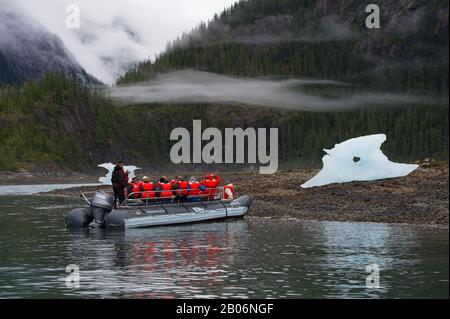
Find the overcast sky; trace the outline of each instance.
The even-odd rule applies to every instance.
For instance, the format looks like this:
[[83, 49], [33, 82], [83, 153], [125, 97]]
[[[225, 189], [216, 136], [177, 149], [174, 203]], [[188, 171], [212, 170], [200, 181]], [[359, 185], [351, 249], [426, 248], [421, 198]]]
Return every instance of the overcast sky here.
[[[229, 7], [236, 0], [38, 0], [16, 0], [24, 9], [48, 29], [59, 36], [67, 47], [75, 56], [78, 61], [87, 71], [108, 84], [112, 84], [116, 76], [124, 71], [127, 64], [153, 57], [164, 49], [168, 41], [174, 39], [184, 31], [190, 30], [201, 21], [206, 21], [212, 18], [214, 14], [222, 11], [225, 7]], [[81, 22], [80, 29], [68, 29], [65, 24], [67, 14], [65, 9], [68, 4], [79, 4]]]

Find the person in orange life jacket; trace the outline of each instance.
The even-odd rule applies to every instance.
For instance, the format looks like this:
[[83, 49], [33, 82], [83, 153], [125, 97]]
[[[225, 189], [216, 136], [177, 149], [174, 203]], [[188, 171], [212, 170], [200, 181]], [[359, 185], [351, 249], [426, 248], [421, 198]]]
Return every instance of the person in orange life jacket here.
[[192, 176], [189, 180], [188, 187], [188, 198], [187, 198], [189, 202], [194, 202], [202, 200], [200, 199], [202, 198], [198, 196], [205, 190], [205, 186], [198, 182], [196, 178]]
[[170, 202], [171, 201], [172, 193], [172, 187], [171, 182], [166, 179], [166, 177], [161, 177], [159, 183], [158, 183], [161, 188], [160, 196], [159, 197], [161, 198], [161, 202], [166, 203]]
[[153, 190], [155, 194], [155, 197], [159, 198], [161, 193], [162, 188], [161, 183], [161, 179], [158, 180], [153, 182]]
[[187, 195], [187, 190], [188, 184], [184, 179], [182, 176], [178, 176], [172, 183], [171, 189], [175, 191], [173, 193], [175, 196], [175, 200], [177, 201], [184, 200]]
[[204, 198], [205, 199], [214, 200], [216, 192], [216, 188], [219, 186], [220, 182], [220, 176], [213, 174], [209, 174], [205, 176], [204, 183], [203, 183], [206, 188], [205, 194], [209, 195]]
[[178, 182], [181, 177], [182, 176], [178, 176], [176, 177], [170, 181], [170, 183], [172, 186]]
[[184, 197], [185, 198], [187, 197], [189, 192], [188, 193], [189, 182], [187, 181], [188, 179], [189, 178], [185, 177], [180, 176], [180, 178], [178, 182], [180, 191], [180, 195]]
[[153, 190], [153, 184], [148, 176], [144, 176], [142, 180], [144, 180], [143, 181], [140, 186], [140, 192], [142, 192], [142, 194], [141, 198], [144, 199], [145, 199], [146, 203], [149, 199], [151, 199], [155, 197], [155, 193]]
[[[175, 190], [179, 189], [179, 181], [181, 178], [181, 176], [177, 176], [177, 177], [169, 181], [172, 190]], [[173, 194], [174, 195], [176, 195], [177, 192], [174, 191]]]
[[142, 183], [142, 182], [138, 177], [134, 177], [129, 183], [128, 188], [128, 194], [136, 193], [132, 195], [131, 194], [131, 198], [140, 198], [141, 196], [140, 191], [140, 187]]
[[222, 199], [227, 200], [233, 200], [235, 196], [235, 190], [234, 186], [231, 182], [227, 181], [224, 186], [223, 189]]

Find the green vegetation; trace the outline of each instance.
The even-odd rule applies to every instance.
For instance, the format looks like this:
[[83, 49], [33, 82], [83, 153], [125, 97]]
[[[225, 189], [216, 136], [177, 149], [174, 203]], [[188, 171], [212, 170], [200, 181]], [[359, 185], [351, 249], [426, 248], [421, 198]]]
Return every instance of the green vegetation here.
[[430, 106], [385, 109], [376, 106], [358, 111], [334, 112], [288, 112], [276, 110], [241, 107], [200, 105], [134, 106], [124, 108], [113, 105], [98, 92], [93, 92], [62, 75], [49, 75], [41, 82], [29, 82], [22, 87], [6, 87], [0, 93], [0, 152], [1, 170], [17, 170], [21, 168], [36, 171], [47, 171], [60, 169], [89, 172], [99, 163], [120, 158], [153, 169], [168, 165], [171, 143], [169, 136], [172, 129], [180, 126], [190, 128], [194, 119], [202, 119], [202, 127], [213, 126], [220, 128], [231, 127], [280, 127], [280, 161], [283, 166], [319, 166], [323, 147], [329, 147], [342, 140], [360, 135], [383, 132], [388, 135], [388, 141], [384, 148], [387, 154], [395, 159], [408, 160], [430, 157], [444, 159], [448, 157], [448, 107]]
[[[448, 66], [448, 20], [436, 19], [438, 10], [448, 10], [448, 2], [440, 0], [429, 1], [426, 6], [423, 21], [418, 24], [416, 32], [405, 33], [392, 27], [389, 31], [368, 31], [364, 26], [365, 15], [364, 6], [358, 1], [343, 1], [339, 8], [334, 8], [331, 4], [328, 11], [317, 7], [316, 1], [280, 0], [251, 0], [240, 1], [206, 24], [202, 23], [190, 33], [186, 33], [168, 45], [167, 50], [157, 57], [155, 61], [144, 61], [133, 68], [118, 80], [118, 84], [146, 81], [157, 73], [171, 70], [188, 68], [236, 76], [264, 76], [318, 78], [344, 81], [372, 89], [408, 92], [419, 94], [448, 96], [449, 79]], [[384, 8], [386, 25], [389, 19], [400, 10], [406, 16], [410, 11], [407, 4], [397, 5], [401, 8]], [[261, 40], [261, 35], [272, 37], [272, 41]], [[333, 28], [344, 28], [339, 35]], [[336, 21], [335, 12], [338, 11], [341, 20]]]
[[[145, 61], [133, 68], [117, 81], [120, 85], [148, 80], [158, 72], [188, 68], [236, 76], [290, 78], [297, 77], [341, 80], [368, 91], [380, 90], [441, 98], [441, 102], [403, 107], [382, 107], [375, 104], [360, 110], [335, 112], [308, 112], [228, 105], [146, 105], [121, 107], [111, 103], [100, 91], [87, 89], [72, 79], [60, 74], [50, 74], [40, 82], [31, 81], [21, 86], [11, 86], [0, 88], [0, 170], [12, 170], [25, 169], [38, 171], [60, 169], [90, 172], [97, 164], [119, 158], [152, 170], [170, 165], [169, 152], [172, 143], [169, 139], [171, 130], [177, 127], [191, 128], [192, 119], [202, 119], [202, 127], [279, 127], [280, 163], [282, 167], [319, 166], [323, 154], [322, 149], [352, 137], [374, 133], [385, 133], [389, 139], [382, 149], [393, 160], [411, 161], [428, 157], [448, 160], [448, 26], [430, 13], [442, 8], [443, 1], [427, 1], [428, 17], [416, 33], [403, 35], [392, 32], [379, 38], [361, 36], [363, 16], [352, 19], [350, 36], [336, 39], [325, 38], [330, 30], [322, 24], [323, 13], [316, 7], [317, 1], [279, 0], [251, 0], [240, 2], [205, 24], [174, 42], [154, 61]], [[284, 21], [290, 37], [269, 43], [254, 41], [251, 36], [270, 29]], [[14, 83], [14, 72], [4, 63], [0, 54], [0, 82]], [[361, 6], [358, 1], [345, 1], [342, 24], [352, 17], [351, 13]], [[311, 32], [320, 41], [300, 40], [305, 33]], [[392, 8], [392, 13], [403, 8]], [[238, 37], [246, 33], [247, 38]]]

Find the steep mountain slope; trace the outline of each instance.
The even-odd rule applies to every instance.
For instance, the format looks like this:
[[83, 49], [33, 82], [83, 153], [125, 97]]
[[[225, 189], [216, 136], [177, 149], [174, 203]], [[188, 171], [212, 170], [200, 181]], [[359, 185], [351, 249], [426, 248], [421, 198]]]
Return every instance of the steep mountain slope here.
[[191, 32], [183, 35], [168, 46], [168, 50], [155, 60], [142, 63], [123, 77], [118, 83], [126, 83], [144, 80], [154, 72], [177, 68], [192, 68], [219, 73], [250, 76], [273, 75], [297, 77], [329, 78], [346, 81], [371, 88], [395, 90], [413, 90], [430, 94], [446, 94], [448, 90], [448, 0], [415, 0], [411, 1], [381, 0], [369, 2], [379, 4], [381, 19], [381, 29], [368, 29], [365, 24], [367, 2], [355, 0], [334, 1], [330, 0], [248, 0], [237, 3], [207, 24], [203, 23]]
[[[160, 71], [188, 68], [244, 77], [269, 76], [279, 78], [295, 77], [343, 80], [359, 89], [389, 91], [438, 97], [435, 103], [423, 105], [405, 105], [401, 107], [388, 107], [366, 102], [367, 107], [351, 111], [319, 112], [292, 111], [241, 105], [224, 105], [220, 103], [158, 104], [118, 107], [99, 92], [92, 92], [70, 79], [61, 76], [47, 75], [43, 81], [26, 83], [22, 88], [0, 89], [0, 170], [14, 170], [25, 169], [38, 172], [62, 169], [92, 172], [98, 163], [122, 158], [128, 162], [152, 170], [174, 168], [169, 159], [171, 130], [178, 127], [192, 128], [192, 119], [202, 119], [202, 127], [216, 127], [222, 130], [227, 127], [275, 127], [279, 129], [279, 155], [280, 167], [320, 166], [323, 149], [351, 137], [382, 132], [389, 137], [382, 150], [393, 160], [408, 161], [429, 157], [448, 159], [448, 19], [443, 10], [449, 6], [447, 1], [379, 1], [382, 11], [382, 30], [367, 30], [364, 26], [364, 7], [359, 0], [326, 1], [288, 0], [250, 0], [241, 2], [227, 10], [207, 25], [203, 24], [195, 31], [180, 38], [154, 61], [146, 61], [131, 70], [119, 80], [120, 85], [147, 80]], [[405, 19], [417, 27], [414, 32], [393, 31], [387, 27], [396, 25], [395, 30], [406, 24]], [[204, 168], [200, 165], [186, 165], [183, 169], [191, 171]], [[0, 54], [0, 67], [8, 66]], [[226, 169], [243, 169], [241, 164]], [[14, 76], [14, 72], [9, 71], [1, 74]], [[310, 85], [307, 90], [321, 90]]]
[[11, 1], [7, 0], [0, 0], [0, 85], [12, 83], [22, 83], [27, 80], [32, 79], [42, 79], [49, 72], [61, 72], [76, 78], [82, 83], [87, 85], [91, 85], [97, 82], [93, 77], [88, 74], [77, 62], [58, 37], [48, 32], [45, 28], [23, 12], [18, 6]]

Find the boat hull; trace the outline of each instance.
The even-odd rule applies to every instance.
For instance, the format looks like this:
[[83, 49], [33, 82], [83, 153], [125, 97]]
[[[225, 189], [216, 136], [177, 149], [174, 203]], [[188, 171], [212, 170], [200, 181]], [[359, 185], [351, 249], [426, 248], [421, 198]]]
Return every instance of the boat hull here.
[[[106, 215], [104, 224], [107, 229], [127, 229], [153, 227], [221, 220], [242, 217], [248, 212], [251, 204], [251, 200], [249, 196], [245, 195], [232, 201], [223, 201], [223, 200], [174, 204], [161, 204], [123, 207], [118, 209], [114, 209]], [[92, 215], [88, 209], [79, 209], [70, 212], [67, 216], [73, 220], [66, 220], [66, 225], [70, 228], [79, 228], [86, 227], [87, 222]]]

